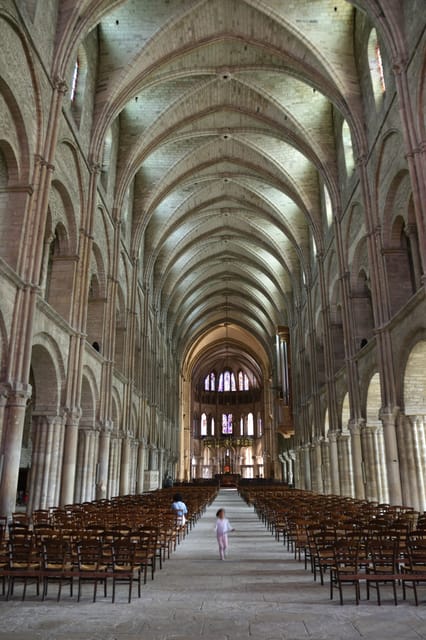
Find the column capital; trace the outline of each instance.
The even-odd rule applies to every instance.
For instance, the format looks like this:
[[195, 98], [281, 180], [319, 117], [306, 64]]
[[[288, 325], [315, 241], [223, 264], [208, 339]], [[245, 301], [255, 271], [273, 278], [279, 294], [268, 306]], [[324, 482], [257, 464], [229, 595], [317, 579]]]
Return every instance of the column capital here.
[[[14, 381], [2, 386], [5, 391], [7, 390], [7, 403], [10, 405], [25, 406], [32, 395], [32, 387], [30, 384], [18, 381]], [[1, 395], [4, 395], [3, 391]]]
[[363, 418], [351, 418], [348, 423], [348, 428], [352, 436], [353, 435], [360, 435], [360, 434], [362, 430], [365, 425], [365, 419]]
[[56, 75], [53, 82], [53, 87], [54, 85], [55, 90], [64, 95], [65, 95], [68, 90], [68, 85], [66, 81], [60, 76]]
[[64, 409], [64, 414], [66, 417], [66, 424], [70, 426], [78, 426], [82, 415], [82, 411], [81, 407], [74, 407], [70, 408], [66, 407]]
[[400, 57], [395, 57], [392, 61], [392, 69], [395, 75], [400, 75], [407, 70], [407, 59], [402, 56], [398, 56]]
[[380, 408], [379, 415], [379, 419], [383, 422], [383, 426], [391, 423], [395, 424], [397, 420], [400, 413], [400, 407], [395, 405], [396, 406], [385, 406]]

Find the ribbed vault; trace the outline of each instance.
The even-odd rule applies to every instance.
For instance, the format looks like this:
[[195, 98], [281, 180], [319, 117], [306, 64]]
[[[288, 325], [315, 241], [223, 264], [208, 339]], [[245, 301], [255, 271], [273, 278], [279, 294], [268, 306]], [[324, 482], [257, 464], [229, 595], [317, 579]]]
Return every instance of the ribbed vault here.
[[[323, 214], [324, 185], [328, 190], [336, 212], [339, 208], [334, 113], [339, 110], [352, 126], [355, 144], [362, 148], [359, 90], [353, 52], [354, 6], [345, 0], [288, 3], [277, 0], [137, 0], [109, 1], [71, 3], [61, 16], [63, 57], [58, 57], [58, 71], [67, 75], [83, 40], [96, 29], [100, 54], [90, 154], [102, 163], [107, 132], [114, 129], [119, 135], [115, 181], [114, 209], [117, 219], [131, 225], [131, 256], [138, 259], [144, 284], [152, 293], [160, 321], [182, 362], [192, 352], [190, 346], [210, 335], [220, 361], [220, 341], [213, 337], [214, 330], [231, 322], [242, 331], [236, 343], [242, 354], [251, 352], [243, 337], [251, 336], [258, 346], [258, 363], [266, 374], [273, 365], [274, 337], [278, 326], [291, 325], [303, 283], [309, 282], [313, 248], [321, 252], [327, 230]], [[125, 220], [130, 191], [132, 196], [131, 220]]]

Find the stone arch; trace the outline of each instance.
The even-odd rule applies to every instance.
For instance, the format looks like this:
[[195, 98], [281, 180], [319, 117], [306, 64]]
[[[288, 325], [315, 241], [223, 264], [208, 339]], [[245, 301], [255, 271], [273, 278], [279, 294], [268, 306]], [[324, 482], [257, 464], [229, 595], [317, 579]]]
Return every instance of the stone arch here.
[[12, 146], [7, 140], [2, 139], [0, 142], [0, 186], [3, 190], [19, 184], [19, 168], [16, 155]]
[[361, 436], [364, 466], [366, 495], [367, 499], [384, 503], [388, 502], [389, 498], [386, 463], [383, 434], [383, 427], [380, 419], [380, 415], [382, 404], [382, 392], [380, 374], [376, 372], [371, 375], [367, 389], [365, 404], [365, 409], [366, 423], [362, 431]]
[[390, 184], [384, 207], [386, 214], [383, 221], [383, 249], [385, 261], [391, 311], [392, 316], [403, 306], [421, 284], [421, 269], [417, 227], [412, 210], [412, 191], [408, 172], [404, 170], [398, 172]]
[[82, 413], [79, 425], [76, 469], [75, 484], [75, 501], [80, 502], [91, 501], [95, 499], [96, 495], [96, 474], [98, 454], [98, 443], [99, 434], [97, 430], [98, 392], [96, 380], [94, 373], [86, 366], [83, 369], [81, 389], [81, 407]]
[[351, 415], [350, 410], [349, 392], [346, 392], [342, 400], [338, 417], [340, 430], [337, 436], [338, 465], [339, 475], [339, 482], [340, 494], [343, 495], [354, 497], [355, 493], [355, 488], [353, 463], [352, 440], [351, 433], [349, 428]]
[[83, 42], [78, 48], [77, 55], [74, 60], [70, 74], [70, 94], [71, 112], [78, 127], [80, 125], [84, 106], [84, 101], [86, 89], [86, 83], [88, 68], [88, 60], [85, 46]]
[[415, 114], [418, 114], [419, 121], [418, 126], [420, 134], [419, 139], [424, 140], [426, 139], [426, 56], [425, 56], [422, 68], [419, 73], [420, 83], [418, 95], [418, 110], [415, 110]]
[[[77, 229], [78, 223], [76, 211], [72, 196], [66, 186], [60, 180], [54, 180], [51, 188], [49, 206], [51, 209], [53, 227], [60, 221], [67, 230], [68, 241], [67, 252], [74, 254], [77, 252], [78, 244], [78, 231]], [[71, 148], [72, 156], [74, 151]]]
[[331, 338], [333, 354], [333, 364], [335, 373], [343, 366], [345, 359], [344, 331], [343, 328], [343, 313], [340, 292], [340, 284], [337, 280], [334, 285], [330, 301], [330, 320]]
[[[2, 77], [0, 77], [0, 101], [4, 100], [6, 109], [0, 108], [5, 119], [2, 123], [3, 132], [8, 131], [9, 141], [15, 151], [19, 168], [19, 180], [26, 184], [30, 181], [30, 173], [32, 165], [33, 154], [39, 152], [42, 133], [42, 108], [38, 80], [32, 54], [29, 50], [29, 44], [24, 33], [20, 29], [9, 17], [0, 12], [0, 28], [4, 43], [8, 43], [3, 48], [4, 57], [8, 59], [2, 70]], [[16, 84], [16, 75], [19, 74], [21, 82]]]
[[101, 176], [100, 178], [101, 182], [106, 192], [108, 189], [109, 176], [112, 150], [113, 137], [112, 134], [112, 127], [110, 126], [106, 132], [103, 147], [102, 153], [101, 172]]
[[141, 325], [140, 327], [140, 315], [136, 312], [135, 323], [135, 336], [134, 341], [133, 364], [133, 377], [135, 386], [138, 390], [142, 390], [143, 378], [142, 355]]
[[121, 459], [121, 448], [122, 444], [120, 434], [121, 436], [122, 418], [122, 404], [119, 389], [114, 385], [112, 389], [111, 402], [111, 417], [113, 424], [113, 430], [111, 436], [108, 475], [108, 496], [112, 497], [119, 494]]
[[359, 202], [355, 202], [351, 207], [346, 228], [345, 237], [345, 261], [347, 265], [350, 265], [354, 259], [355, 254], [359, 243], [365, 235], [364, 215], [362, 206]]
[[381, 386], [380, 375], [377, 371], [371, 377], [368, 385], [365, 406], [365, 414], [367, 423], [373, 423], [378, 422], [382, 403], [381, 398]]
[[317, 311], [315, 321], [315, 334], [316, 356], [316, 361], [317, 369], [316, 373], [317, 383], [320, 387], [323, 385], [326, 379], [325, 370], [324, 335], [323, 322], [323, 315], [320, 308], [317, 308]]
[[404, 412], [408, 415], [426, 414], [426, 339], [418, 341], [412, 348], [408, 356], [404, 371], [404, 381], [403, 385], [404, 393], [403, 397], [404, 405]]
[[367, 48], [368, 61], [370, 72], [371, 83], [375, 104], [377, 110], [381, 106], [386, 88], [385, 85], [382, 57], [380, 51], [379, 41], [376, 29], [373, 27], [370, 32]]
[[329, 411], [328, 407], [325, 407], [323, 423], [323, 430], [321, 442], [321, 476], [323, 491], [326, 494], [332, 494], [331, 472], [330, 449], [330, 442], [328, 437], [330, 429]]
[[371, 289], [369, 265], [368, 258], [367, 241], [365, 237], [358, 243], [353, 260], [350, 283], [351, 291], [352, 311], [355, 329], [353, 338], [356, 350], [364, 347], [370, 341], [374, 334], [374, 326], [373, 305]]
[[353, 146], [352, 137], [348, 122], [345, 120], [343, 120], [341, 132], [341, 136], [342, 144], [344, 155], [345, 162], [346, 172], [348, 179], [352, 175], [355, 169], [355, 163]]
[[0, 382], [6, 379], [7, 374], [9, 345], [8, 334], [4, 319], [3, 313], [0, 310]]
[[45, 296], [50, 305], [65, 319], [69, 322], [72, 306], [72, 297], [68, 293], [74, 289], [74, 281], [76, 270], [76, 234], [74, 212], [71, 198], [66, 189], [62, 184], [56, 181], [52, 187], [48, 214], [45, 232], [44, 256], [41, 277], [41, 284], [45, 291]]
[[118, 389], [114, 385], [112, 392], [111, 405], [112, 417], [111, 415], [114, 427], [113, 430], [114, 435], [118, 435], [120, 431], [122, 424], [122, 406], [120, 394]]
[[65, 374], [65, 370], [62, 357], [58, 346], [51, 336], [41, 333], [34, 336], [33, 343], [31, 363], [32, 377], [34, 385], [32, 397], [33, 412], [47, 412], [52, 415], [56, 415], [60, 410]]
[[114, 360], [115, 366], [118, 370], [122, 371], [124, 365], [124, 361], [126, 337], [127, 321], [125, 299], [125, 295], [122, 288], [121, 283], [117, 286], [116, 309], [115, 341], [115, 351]]
[[52, 235], [52, 239], [50, 243], [45, 245], [45, 249], [48, 250], [46, 264], [46, 271], [44, 285], [46, 301], [60, 314], [68, 320], [70, 309], [70, 297], [69, 292], [72, 290], [74, 275], [73, 265], [67, 264], [65, 257], [69, 253], [68, 249], [69, 245], [69, 238], [66, 228], [62, 222], [58, 222]]
[[104, 318], [107, 298], [105, 268], [102, 252], [97, 244], [93, 242], [92, 249], [92, 256], [90, 268], [87, 313], [87, 324], [86, 326], [87, 340], [97, 351], [102, 352], [103, 348], [102, 340], [104, 335]]
[[83, 373], [81, 395], [81, 402], [82, 416], [80, 422], [80, 426], [85, 426], [95, 427], [98, 415], [98, 400], [99, 392], [95, 374], [86, 365], [83, 369]]
[[[23, 223], [23, 217], [17, 213], [22, 210], [19, 202], [23, 198], [19, 191], [13, 188], [19, 184], [19, 175], [20, 171], [18, 163], [17, 153], [10, 142], [2, 138], [0, 141], [0, 254], [10, 265], [15, 266], [17, 261], [17, 256], [19, 252], [20, 240], [20, 234]], [[16, 211], [16, 215], [10, 216], [10, 210]], [[0, 94], [0, 110], [2, 106], [1, 101], [2, 96]]]
[[60, 491], [60, 475], [64, 437], [64, 422], [61, 407], [61, 399], [64, 380], [64, 370], [62, 358], [57, 343], [49, 336], [41, 332], [35, 336], [33, 342], [30, 376], [32, 388], [32, 396], [27, 408], [23, 432], [18, 483], [18, 490], [28, 491], [28, 508], [29, 512], [35, 509], [46, 508], [58, 504]]
[[341, 413], [341, 426], [342, 432], [347, 432], [349, 429], [349, 424], [351, 416], [350, 407], [349, 394], [350, 393], [346, 392], [342, 402]]
[[426, 375], [425, 371], [426, 353], [426, 337], [423, 330], [421, 338], [416, 341], [408, 355], [404, 371], [403, 390], [404, 415], [400, 417], [400, 426], [403, 438], [399, 445], [406, 451], [405, 461], [403, 458], [403, 489], [408, 503], [413, 505], [417, 510], [424, 511], [426, 507]]

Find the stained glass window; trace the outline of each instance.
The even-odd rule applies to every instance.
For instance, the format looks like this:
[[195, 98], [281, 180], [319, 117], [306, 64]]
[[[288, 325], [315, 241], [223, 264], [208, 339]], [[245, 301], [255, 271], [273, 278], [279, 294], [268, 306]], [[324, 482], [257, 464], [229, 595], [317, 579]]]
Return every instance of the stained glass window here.
[[207, 417], [205, 413], [202, 413], [201, 418], [201, 436], [207, 436]]
[[222, 434], [232, 434], [232, 414], [230, 413], [228, 414], [222, 414]]
[[79, 57], [75, 62], [72, 78], [71, 84], [70, 99], [72, 103], [75, 100], [77, 91], [78, 82], [80, 66]]

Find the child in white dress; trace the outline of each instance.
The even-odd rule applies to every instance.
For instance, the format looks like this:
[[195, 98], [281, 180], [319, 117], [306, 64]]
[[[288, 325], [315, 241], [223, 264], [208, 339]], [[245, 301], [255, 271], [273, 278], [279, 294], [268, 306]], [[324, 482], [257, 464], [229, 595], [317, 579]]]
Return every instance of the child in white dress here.
[[222, 508], [217, 511], [216, 515], [217, 519], [216, 523], [215, 528], [219, 549], [220, 559], [223, 560], [226, 558], [226, 553], [228, 546], [228, 533], [236, 530], [232, 527], [229, 521], [225, 516], [225, 510]]

